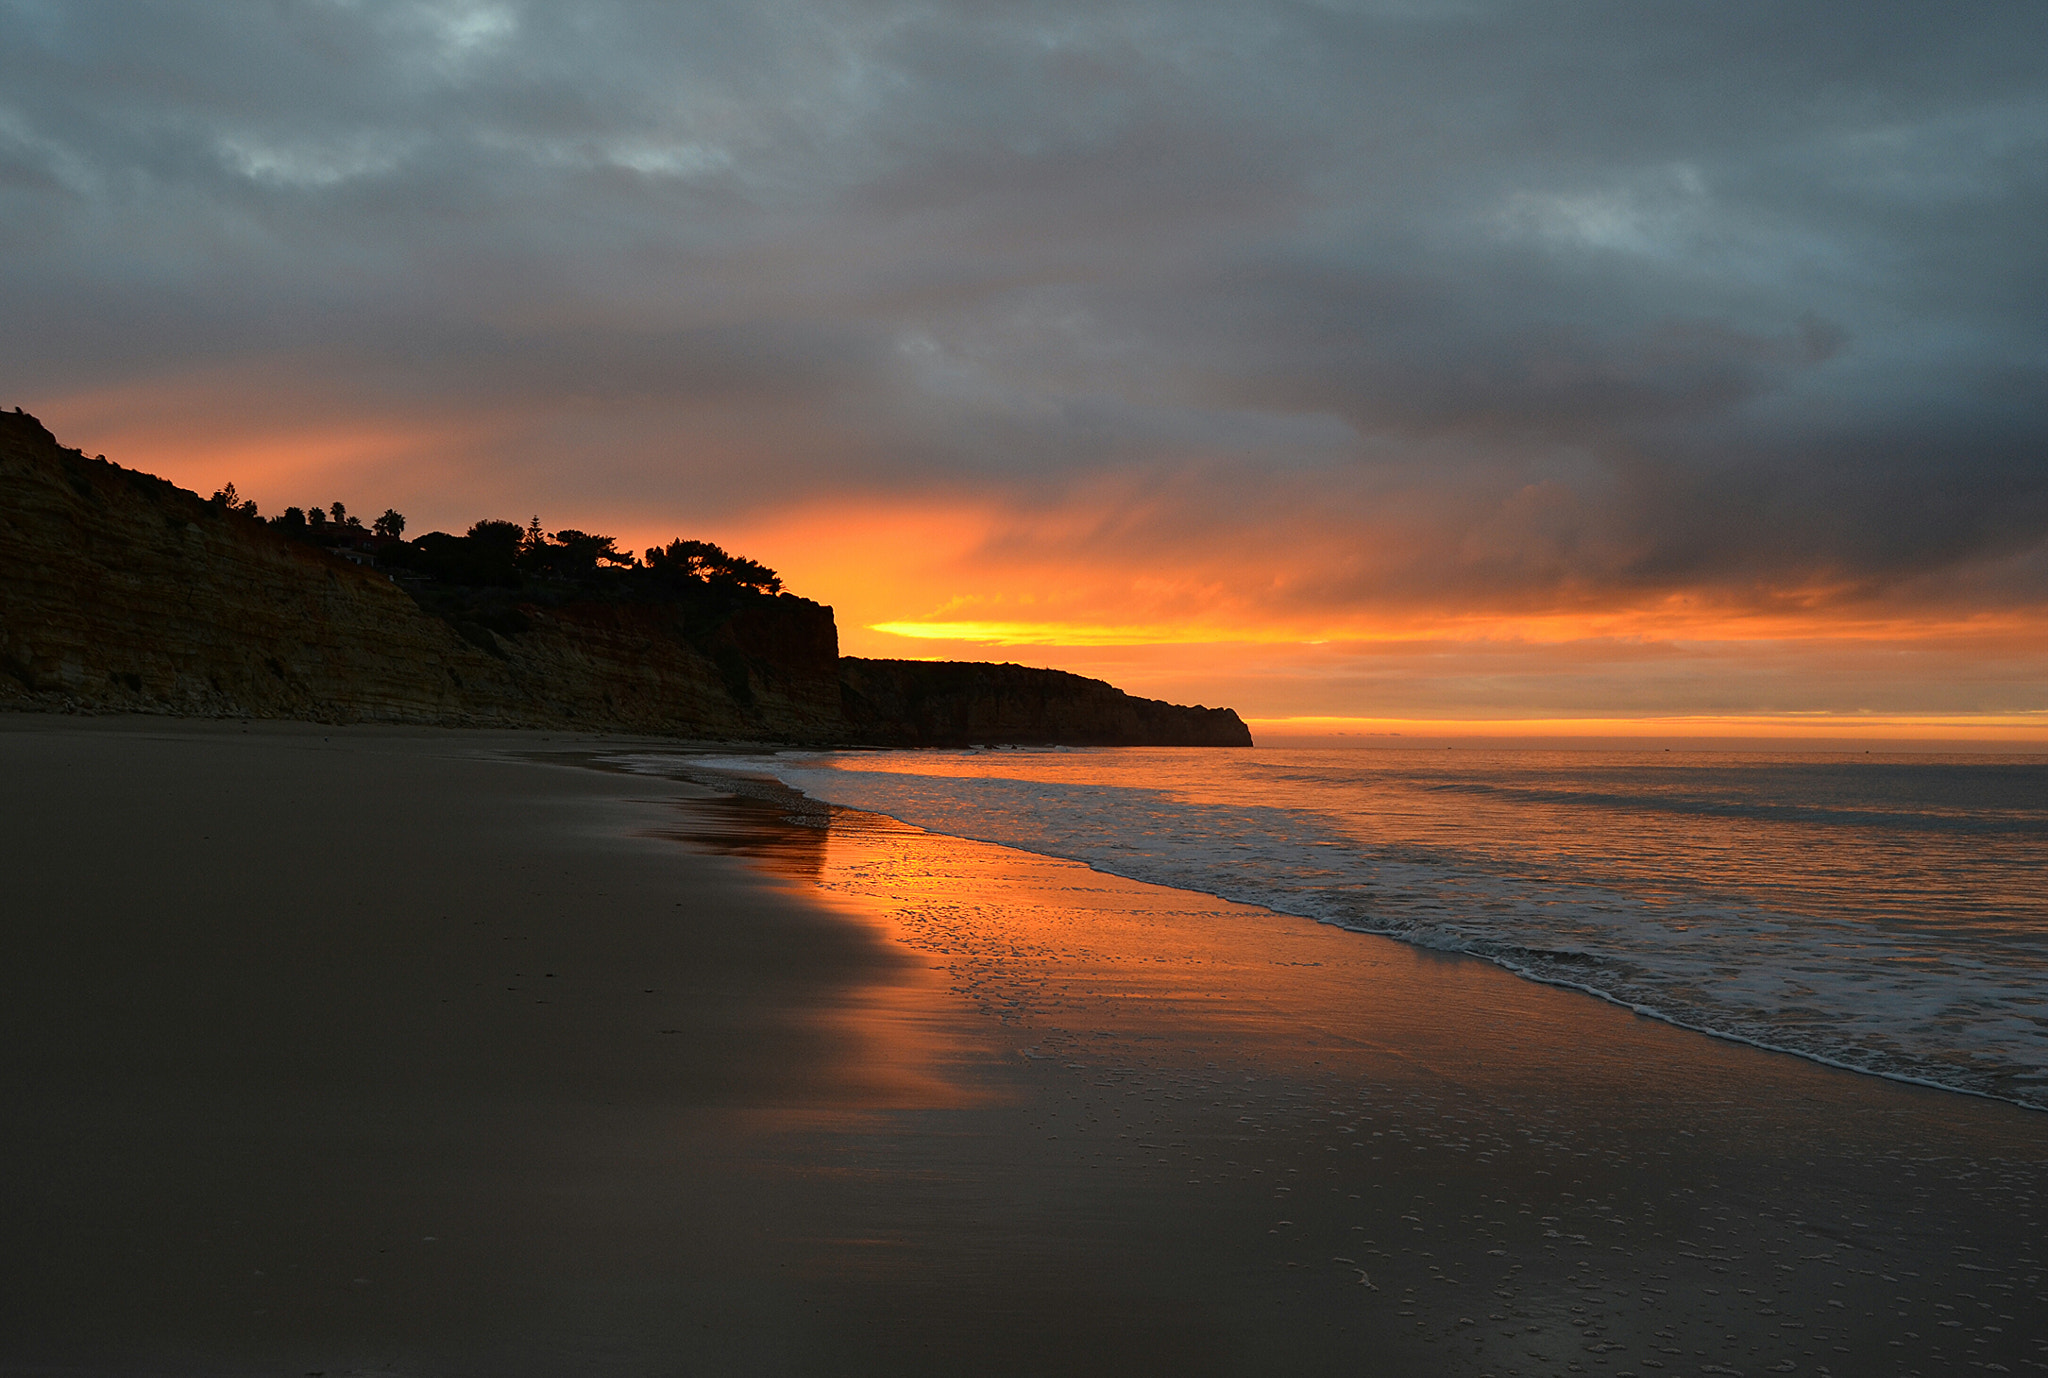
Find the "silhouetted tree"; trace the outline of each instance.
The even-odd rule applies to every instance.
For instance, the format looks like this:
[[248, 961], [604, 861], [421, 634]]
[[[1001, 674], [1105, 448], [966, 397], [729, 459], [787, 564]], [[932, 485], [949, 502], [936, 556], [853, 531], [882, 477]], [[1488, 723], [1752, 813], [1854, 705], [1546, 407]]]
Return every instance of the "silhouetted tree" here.
[[[748, 597], [779, 594], [784, 586], [776, 571], [710, 542], [679, 539], [646, 551], [644, 566], [613, 537], [572, 529], [544, 532], [536, 515], [526, 524], [494, 519], [479, 520], [460, 536], [437, 530], [406, 541], [404, 516], [389, 508], [372, 528], [392, 543], [379, 548], [379, 564], [412, 572], [405, 582], [422, 604], [465, 625], [486, 626], [506, 636], [524, 631], [527, 603], [544, 606], [575, 600], [682, 603], [714, 615]], [[308, 514], [320, 529], [306, 531], [302, 539], [326, 546], [360, 523], [335, 503], [342, 516], [330, 520], [328, 513]]]
[[632, 568], [637, 562], [631, 553], [617, 551], [615, 538], [568, 529], [553, 533], [554, 545], [543, 548], [549, 567], [574, 577], [594, 573], [600, 563], [622, 568]]
[[664, 547], [648, 549], [645, 553], [646, 565], [660, 575], [671, 579], [685, 578], [767, 593], [780, 593], [783, 583], [775, 571], [750, 559], [733, 555], [714, 543], [679, 539]]
[[481, 545], [504, 550], [509, 553], [518, 551], [524, 540], [524, 531], [516, 522], [486, 519], [474, 523], [466, 534], [466, 538]]
[[308, 508], [306, 514], [306, 518], [310, 527], [317, 530], [323, 528], [327, 522], [327, 514], [323, 509], [316, 505]]
[[519, 582], [519, 560], [525, 534], [524, 529], [514, 522], [501, 520], [483, 520], [472, 525], [465, 538], [467, 545], [461, 556], [461, 566], [475, 582], [514, 585]]
[[259, 515], [256, 503], [252, 500], [241, 500], [233, 483], [229, 482], [215, 492], [209, 500], [217, 508], [252, 519], [257, 519]]

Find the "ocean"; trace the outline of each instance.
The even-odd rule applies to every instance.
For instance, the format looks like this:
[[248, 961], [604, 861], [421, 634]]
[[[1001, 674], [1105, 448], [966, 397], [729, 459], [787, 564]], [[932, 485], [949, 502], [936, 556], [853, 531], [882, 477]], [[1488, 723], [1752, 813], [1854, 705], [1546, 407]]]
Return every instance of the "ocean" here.
[[1317, 922], [1483, 958], [1530, 979], [1574, 988], [1678, 1025], [1863, 1072], [2048, 1108], [2048, 763], [2030, 758], [1581, 751], [1253, 750], [856, 751], [712, 757], [643, 753], [618, 760], [632, 770], [770, 775], [818, 801], [886, 815], [921, 828], [1083, 862], [1104, 872], [1250, 903]]

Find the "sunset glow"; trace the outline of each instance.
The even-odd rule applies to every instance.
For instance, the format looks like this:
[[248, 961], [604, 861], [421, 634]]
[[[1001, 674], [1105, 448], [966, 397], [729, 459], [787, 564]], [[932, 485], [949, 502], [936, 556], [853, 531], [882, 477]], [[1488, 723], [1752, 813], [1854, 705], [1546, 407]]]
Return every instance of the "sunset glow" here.
[[1878, 618], [1709, 614], [1676, 615], [1653, 609], [1515, 618], [1468, 615], [1433, 619], [1414, 614], [1394, 624], [1305, 627], [1251, 623], [1240, 627], [1158, 624], [1147, 626], [1093, 625], [1083, 622], [929, 620], [876, 623], [866, 630], [914, 640], [1005, 646], [1125, 646], [1235, 643], [1304, 645], [1398, 643], [1438, 640], [1556, 645], [1597, 641], [1625, 643], [1826, 640], [1847, 643], [1973, 642], [2002, 644], [2042, 639], [2043, 615], [2022, 613], [1978, 614], [1947, 621], [1917, 621], [1902, 617]]
[[[406, 513], [413, 534], [498, 519], [609, 534], [633, 552], [681, 536], [717, 541], [779, 570], [791, 591], [833, 606], [847, 654], [1014, 659], [1101, 676], [1157, 698], [1227, 703], [1259, 721], [1657, 722], [1706, 714], [1735, 736], [1772, 737], [1779, 714], [1888, 715], [1970, 741], [2048, 709], [2048, 426], [2036, 238], [2047, 143], [2030, 43], [1993, 24], [1956, 26], [1952, 48], [1874, 24], [1850, 65], [1827, 27], [1751, 33], [1743, 17], [1559, 14], [1428, 4], [1295, 13], [1084, 6], [1060, 17], [921, 9], [814, 19], [815, 45], [744, 9], [712, 21], [620, 11], [601, 23], [493, 6], [489, 41], [455, 46], [373, 4], [294, 10], [240, 26], [201, 8], [105, 30], [78, 16], [25, 20], [0, 131], [8, 173], [9, 395], [74, 445], [207, 493], [229, 480], [267, 512], [318, 503]], [[243, 56], [178, 88], [217, 90], [203, 107], [129, 78], [163, 48], [203, 50]], [[1676, 33], [1701, 59], [1678, 72], [1661, 63]], [[341, 81], [312, 53], [349, 54]]]
[[1359, 746], [1433, 746], [1449, 740], [1479, 745], [1678, 745], [1719, 746], [1738, 740], [1797, 749], [1862, 750], [1874, 744], [1890, 747], [1943, 747], [1959, 751], [2048, 750], [2048, 713], [1933, 716], [1815, 713], [1767, 715], [1605, 718], [1451, 719], [1392, 719], [1305, 717], [1250, 720], [1257, 739], [1273, 745]]
[[2048, 885], [2048, 0], [1029, 0], [0, 0], [0, 860], [11, 1037], [0, 1199], [19, 1261], [0, 1297], [0, 1374], [256, 1373], [1389, 1374], [2048, 1372]]

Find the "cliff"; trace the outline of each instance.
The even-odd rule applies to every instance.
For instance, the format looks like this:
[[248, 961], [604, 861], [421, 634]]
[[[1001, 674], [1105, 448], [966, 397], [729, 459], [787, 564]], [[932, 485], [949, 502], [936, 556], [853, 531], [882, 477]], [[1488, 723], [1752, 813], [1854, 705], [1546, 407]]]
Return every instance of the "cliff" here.
[[160, 480], [63, 447], [30, 415], [0, 412], [0, 708], [623, 730], [681, 736], [828, 744], [923, 745], [1046, 743], [1113, 745], [1250, 745], [1250, 736], [1234, 713], [1133, 698], [1098, 680], [1024, 666], [839, 659], [831, 608], [785, 594], [690, 583], [655, 594], [601, 597], [560, 581], [513, 588], [463, 588], [412, 577], [409, 586]]
[[727, 738], [830, 741], [842, 735], [831, 609], [790, 596], [757, 596], [705, 611], [658, 604], [521, 606], [515, 628], [461, 627], [427, 613], [387, 575], [293, 540], [158, 479], [62, 448], [32, 416], [0, 412], [0, 680], [14, 705], [201, 715], [616, 729]]
[[1004, 664], [859, 659], [841, 659], [842, 709], [851, 735], [876, 745], [933, 746], [1020, 744], [1199, 746], [1251, 746], [1252, 738], [1237, 714], [1228, 708], [1187, 707], [1131, 696], [1104, 682], [1065, 672]]

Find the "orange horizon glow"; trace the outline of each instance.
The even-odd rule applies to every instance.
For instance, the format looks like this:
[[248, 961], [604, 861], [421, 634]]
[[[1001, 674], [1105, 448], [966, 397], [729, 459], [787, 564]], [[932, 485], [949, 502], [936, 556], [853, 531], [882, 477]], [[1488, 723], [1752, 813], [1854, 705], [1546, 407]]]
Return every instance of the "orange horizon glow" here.
[[[1232, 645], [1303, 646], [1462, 642], [1555, 646], [1591, 642], [1640, 642], [2048, 640], [2048, 607], [1883, 607], [1855, 587], [1821, 584], [1727, 592], [1705, 588], [1624, 596], [1579, 595], [1570, 607], [1454, 608], [1401, 599], [1365, 609], [1305, 612], [1263, 605], [1239, 587], [1241, 571], [1219, 572], [1197, 558], [1170, 570], [1064, 558], [1065, 552], [991, 552], [1018, 535], [1065, 537], [1087, 517], [1063, 506], [1027, 519], [989, 501], [805, 503], [718, 519], [651, 517], [644, 504], [620, 510], [605, 502], [550, 515], [548, 499], [528, 492], [515, 501], [486, 500], [454, 519], [432, 509], [408, 531], [459, 530], [482, 518], [521, 519], [536, 507], [545, 527], [619, 532], [620, 548], [636, 552], [681, 536], [715, 540], [781, 571], [790, 590], [841, 610], [841, 636], [870, 633], [899, 642], [1054, 648]], [[240, 375], [110, 389], [66, 398], [59, 440], [120, 462], [206, 493], [231, 480], [268, 515], [343, 485], [358, 492], [331, 492], [362, 514], [423, 499], [446, 508], [448, 486], [467, 487], [459, 466], [423, 465], [427, 453], [488, 446], [511, 422], [472, 415], [394, 420], [389, 412], [311, 421], [288, 410], [201, 423], [212, 411], [198, 403]], [[359, 491], [385, 482], [393, 491]]]
[[1307, 646], [1455, 641], [1556, 645], [1591, 641], [1656, 643], [1680, 641], [1812, 640], [1882, 642], [1932, 639], [2039, 636], [2048, 618], [2043, 610], [2001, 610], [1942, 616], [1786, 614], [1738, 608], [1716, 610], [1692, 595], [1673, 595], [1649, 604], [1625, 605], [1605, 610], [1524, 614], [1389, 612], [1383, 620], [1349, 619], [1338, 625], [1105, 624], [990, 620], [902, 620], [866, 624], [867, 631], [912, 640], [998, 646], [1100, 647], [1161, 645], [1286, 644]]
[[[1130, 493], [1088, 485], [1029, 510], [971, 491], [823, 498], [796, 488], [784, 500], [675, 486], [660, 500], [606, 495], [602, 475], [515, 471], [491, 479], [517, 498], [471, 499], [489, 473], [476, 460], [521, 423], [505, 413], [369, 410], [358, 416], [329, 396], [314, 405], [280, 394], [233, 415], [215, 405], [238, 378], [183, 379], [75, 396], [45, 417], [62, 441], [205, 493], [230, 480], [271, 514], [289, 503], [340, 498], [365, 517], [389, 504], [411, 516], [410, 535], [496, 517], [605, 532], [634, 552], [679, 536], [712, 540], [779, 570], [789, 590], [835, 608], [842, 654], [909, 659], [1016, 659], [1108, 680], [1140, 696], [1235, 707], [1262, 740], [1402, 733], [1463, 738], [1827, 740], [1998, 743], [2039, 750], [2048, 680], [2048, 607], [1988, 604], [1961, 589], [1916, 586], [1880, 591], [1816, 582], [1795, 587], [1434, 590], [1361, 577], [1360, 594], [1316, 584], [1348, 530], [1303, 518], [1299, 540], [1275, 543], [1261, 558], [1208, 537], [1126, 539]], [[752, 460], [722, 424], [693, 440], [692, 462], [743, 471]], [[1415, 535], [1389, 529], [1386, 561], [1413, 547]], [[572, 505], [558, 494], [571, 481], [584, 496]]]
[[1278, 743], [1294, 739], [1347, 737], [1389, 745], [1401, 739], [1582, 739], [1814, 741], [1833, 740], [1860, 746], [1867, 742], [1964, 743], [2030, 751], [2048, 751], [2048, 712], [2036, 713], [1967, 715], [1839, 714], [1835, 713], [1616, 717], [1441, 719], [1310, 716], [1246, 719], [1256, 739]]

